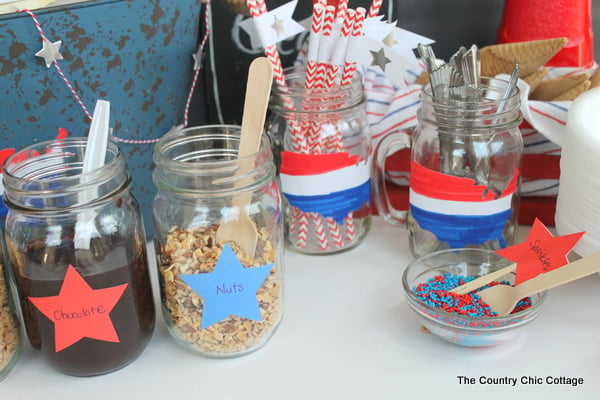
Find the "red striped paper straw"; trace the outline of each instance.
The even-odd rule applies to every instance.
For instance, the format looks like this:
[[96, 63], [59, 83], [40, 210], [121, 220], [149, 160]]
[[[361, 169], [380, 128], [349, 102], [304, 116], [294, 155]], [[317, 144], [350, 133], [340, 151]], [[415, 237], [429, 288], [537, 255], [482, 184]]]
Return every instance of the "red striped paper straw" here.
[[339, 20], [343, 20], [348, 9], [348, 0], [339, 0], [337, 4], [336, 15], [336, 19]]
[[314, 88], [316, 77], [317, 63], [319, 48], [319, 39], [322, 26], [322, 22], [326, 8], [320, 4], [314, 4], [313, 11], [311, 29], [309, 36], [308, 43], [307, 62], [305, 80], [305, 88]]
[[368, 16], [370, 18], [378, 16], [382, 5], [383, 0], [373, 0], [371, 5], [369, 9]]
[[322, 217], [320, 213], [314, 212], [309, 213], [309, 214], [315, 227], [315, 231], [319, 244], [321, 250], [325, 251], [329, 249], [329, 244], [323, 223]]
[[328, 77], [328, 86], [334, 86], [340, 67], [344, 64], [348, 45], [348, 39], [352, 33], [356, 11], [352, 9], [349, 9], [344, 12], [344, 18], [343, 18], [339, 36], [336, 42], [331, 59], [332, 68]]
[[[283, 93], [287, 93], [288, 91], [287, 85], [278, 49], [276, 45], [270, 45], [265, 48], [265, 54], [272, 64], [274, 73], [274, 81]], [[308, 152], [308, 148], [301, 131], [295, 122], [290, 121], [290, 135], [294, 151], [306, 153]], [[264, 0], [247, 0], [247, 5], [252, 17], [256, 18], [268, 11], [267, 10]], [[294, 110], [294, 104], [292, 99], [283, 95], [282, 100], [285, 108], [288, 110]]]
[[[360, 7], [356, 9], [355, 17], [353, 22], [352, 37], [357, 38], [361, 36], [362, 34], [363, 27], [366, 11], [364, 8]], [[345, 61], [341, 79], [341, 84], [345, 85], [350, 83], [354, 75], [354, 73], [357, 67], [357, 63], [352, 61]]]
[[327, 70], [330, 62], [332, 46], [333, 44], [332, 40], [333, 36], [332, 36], [335, 19], [335, 6], [327, 6], [325, 9], [325, 13], [323, 17], [322, 23], [321, 36], [319, 42], [317, 73], [317, 87], [325, 87], [326, 85]]

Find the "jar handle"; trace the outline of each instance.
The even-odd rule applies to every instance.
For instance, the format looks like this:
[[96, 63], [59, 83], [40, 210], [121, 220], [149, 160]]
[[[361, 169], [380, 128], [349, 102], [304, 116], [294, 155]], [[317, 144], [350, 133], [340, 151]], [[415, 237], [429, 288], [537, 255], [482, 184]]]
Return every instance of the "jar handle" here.
[[375, 148], [374, 153], [373, 171], [374, 183], [373, 188], [374, 200], [378, 213], [383, 217], [385, 221], [393, 225], [402, 226], [406, 225], [407, 210], [399, 210], [393, 207], [389, 198], [386, 186], [386, 179], [385, 162], [388, 157], [401, 150], [406, 149], [410, 149], [411, 145], [410, 135], [405, 131], [389, 132], [379, 143]]

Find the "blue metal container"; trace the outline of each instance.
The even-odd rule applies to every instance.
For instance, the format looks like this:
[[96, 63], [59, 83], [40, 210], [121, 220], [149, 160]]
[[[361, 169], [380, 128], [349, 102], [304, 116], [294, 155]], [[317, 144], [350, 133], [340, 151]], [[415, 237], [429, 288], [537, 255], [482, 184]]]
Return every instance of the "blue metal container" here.
[[[135, 141], [159, 138], [173, 127], [183, 122], [184, 109], [193, 76], [193, 57], [197, 45], [201, 6], [201, 0], [159, 0], [145, 1], [123, 0], [96, 0], [60, 7], [33, 10], [49, 42], [62, 41], [60, 67], [91, 114], [97, 98], [111, 101], [111, 126], [115, 137]], [[86, 136], [91, 123], [54, 66], [47, 67], [43, 58], [34, 56], [42, 47], [41, 37], [32, 18], [23, 11], [0, 16], [0, 149], [12, 147], [17, 149], [56, 137], [58, 128], [65, 128], [71, 136]], [[133, 181], [133, 194], [140, 203], [148, 237], [152, 237], [151, 206], [155, 191], [151, 179], [153, 144], [121, 143], [118, 144], [125, 155]]]

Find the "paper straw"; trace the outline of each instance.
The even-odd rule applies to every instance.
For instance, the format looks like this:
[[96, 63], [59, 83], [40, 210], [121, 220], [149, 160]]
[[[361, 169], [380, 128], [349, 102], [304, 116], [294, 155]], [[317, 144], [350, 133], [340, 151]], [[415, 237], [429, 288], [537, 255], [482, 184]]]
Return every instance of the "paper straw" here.
[[338, 0], [336, 12], [336, 20], [343, 20], [348, 9], [348, 0]]
[[[288, 93], [287, 85], [278, 49], [276, 45], [270, 45], [265, 48], [265, 54], [273, 65], [274, 81], [282, 93]], [[308, 152], [308, 148], [301, 131], [295, 122], [290, 121], [289, 125], [290, 129], [290, 136], [292, 140], [293, 151], [306, 153]], [[247, 0], [247, 5], [252, 17], [256, 18], [268, 11], [267, 10], [264, 0]], [[292, 99], [284, 95], [281, 98], [284, 106], [287, 110], [294, 111], [294, 104]]]
[[331, 61], [331, 56], [333, 44], [333, 35], [332, 35], [335, 18], [335, 7], [331, 6], [327, 6], [322, 21], [322, 27], [319, 42], [318, 60], [316, 78], [317, 82], [316, 87], [326, 87], [328, 66]]
[[344, 220], [345, 224], [346, 232], [346, 241], [350, 242], [354, 241], [355, 237], [355, 230], [353, 217], [353, 213], [351, 211]]
[[345, 61], [349, 37], [352, 33], [356, 11], [352, 9], [349, 9], [345, 11], [339, 35], [335, 45], [331, 59], [331, 66], [328, 77], [328, 86], [333, 86], [336, 82], [337, 76], [340, 68], [344, 63]]
[[326, 217], [327, 226], [332, 238], [334, 243], [337, 248], [340, 248], [344, 246], [344, 241], [342, 237], [341, 231], [339, 226], [332, 217], [328, 217], [327, 219]]
[[326, 235], [321, 214], [314, 212], [309, 213], [309, 214], [315, 227], [315, 231], [319, 244], [321, 250], [325, 251], [329, 249], [329, 242]]
[[382, 5], [383, 0], [373, 0], [368, 13], [368, 17], [370, 17], [370, 18], [378, 16]]
[[[265, 54], [273, 64], [274, 70], [274, 76], [275, 82], [283, 93], [289, 93], [278, 50], [275, 45], [265, 47]], [[308, 153], [308, 146], [301, 128], [295, 120], [289, 118], [287, 122], [290, 132], [290, 136], [292, 140], [292, 147], [295, 152]], [[306, 246], [308, 230], [308, 218], [305, 213], [301, 213], [297, 240], [296, 245], [301, 248]], [[267, 12], [267, 8], [264, 0], [247, 0], [247, 4], [253, 18], [255, 18]], [[282, 98], [283, 106], [289, 111], [294, 112], [295, 106], [292, 99], [284, 95]], [[291, 213], [293, 218], [296, 213]]]
[[[364, 8], [360, 7], [356, 9], [355, 17], [353, 23], [352, 36], [353, 40], [355, 40], [362, 35], [363, 26], [366, 12]], [[345, 85], [350, 83], [354, 75], [354, 73], [357, 67], [357, 63], [352, 61], [345, 61], [341, 79], [341, 84]], [[350, 47], [350, 44], [347, 45]]]
[[296, 245], [300, 248], [305, 248], [308, 238], [308, 226], [309, 228], [308, 214], [298, 209], [300, 224], [297, 239]]
[[314, 87], [315, 83], [317, 66], [317, 62], [319, 50], [319, 42], [322, 23], [325, 11], [325, 7], [319, 4], [315, 4], [313, 8], [313, 13], [311, 26], [311, 30], [309, 35], [305, 81], [305, 88], [310, 88]]

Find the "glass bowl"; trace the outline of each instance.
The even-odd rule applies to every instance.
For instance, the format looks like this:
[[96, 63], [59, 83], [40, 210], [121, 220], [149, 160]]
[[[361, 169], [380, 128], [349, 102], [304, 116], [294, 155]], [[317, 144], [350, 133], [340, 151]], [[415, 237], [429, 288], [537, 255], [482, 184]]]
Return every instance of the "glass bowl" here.
[[[506, 316], [498, 317], [477, 317], [455, 314], [434, 307], [425, 303], [413, 293], [413, 289], [418, 285], [426, 282], [431, 278], [448, 273], [455, 276], [460, 275], [470, 277], [478, 277], [496, 271], [513, 263], [491, 250], [470, 248], [444, 250], [432, 253], [419, 258], [414, 261], [405, 269], [402, 279], [403, 288], [408, 305], [414, 310], [422, 324], [433, 334], [449, 342], [464, 346], [477, 347], [494, 346], [511, 340], [523, 332], [523, 327], [537, 317], [547, 297], [547, 291], [531, 296], [531, 307]], [[514, 274], [510, 274], [500, 279], [513, 285], [514, 279]]]

